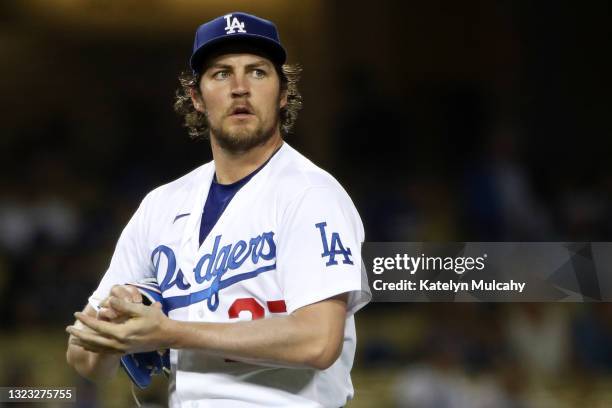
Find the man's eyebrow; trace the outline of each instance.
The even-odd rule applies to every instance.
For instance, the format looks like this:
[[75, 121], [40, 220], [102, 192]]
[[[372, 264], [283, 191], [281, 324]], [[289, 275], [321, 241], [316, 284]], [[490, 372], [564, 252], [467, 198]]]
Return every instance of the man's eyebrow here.
[[[251, 69], [259, 67], [270, 67], [270, 63], [263, 59], [261, 59], [245, 65], [246, 70], [247, 69]], [[225, 69], [230, 70], [234, 69], [234, 65], [226, 64], [219, 62], [210, 65], [206, 70], [213, 69]]]
[[230, 65], [221, 63], [212, 63], [207, 69], [217, 68], [226, 69], [230, 69], [234, 68]]
[[265, 60], [262, 59], [246, 65], [246, 68], [252, 68], [264, 66], [269, 67], [271, 64]]

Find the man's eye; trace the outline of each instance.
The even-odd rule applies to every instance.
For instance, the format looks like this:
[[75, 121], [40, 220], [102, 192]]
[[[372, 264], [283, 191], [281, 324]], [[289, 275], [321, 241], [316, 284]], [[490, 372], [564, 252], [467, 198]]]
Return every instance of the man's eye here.
[[263, 78], [266, 76], [266, 72], [264, 70], [260, 69], [254, 69], [253, 72], [253, 76], [256, 78]]
[[225, 79], [229, 77], [229, 72], [227, 71], [219, 71], [213, 74], [213, 78], [219, 80]]

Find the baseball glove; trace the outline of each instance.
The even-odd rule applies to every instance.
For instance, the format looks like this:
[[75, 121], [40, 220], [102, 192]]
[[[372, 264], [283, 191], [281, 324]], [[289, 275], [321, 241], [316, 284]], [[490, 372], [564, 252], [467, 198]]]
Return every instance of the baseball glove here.
[[[143, 389], [150, 385], [153, 375], [157, 375], [162, 373], [169, 377], [170, 371], [169, 350], [156, 351], [128, 354], [121, 357], [121, 365], [132, 381], [138, 388]], [[167, 309], [160, 289], [155, 278], [148, 278], [135, 283], [129, 283], [127, 284], [136, 287], [142, 295], [143, 300], [143, 304], [149, 306], [156, 302], [162, 303], [162, 311], [167, 315]]]

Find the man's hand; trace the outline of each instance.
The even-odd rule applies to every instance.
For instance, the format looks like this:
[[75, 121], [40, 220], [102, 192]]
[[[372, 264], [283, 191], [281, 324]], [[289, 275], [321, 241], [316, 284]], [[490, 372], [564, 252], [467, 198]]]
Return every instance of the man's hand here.
[[[115, 352], [111, 353], [99, 349], [100, 352], [91, 352], [79, 346], [75, 337], [71, 335], [69, 337], [66, 355], [67, 362], [81, 375], [93, 381], [105, 381], [111, 379], [115, 374], [119, 366], [119, 362], [120, 354]], [[94, 319], [97, 319], [97, 313], [93, 306], [87, 304], [82, 313]], [[80, 321], [75, 321], [75, 327], [80, 330], [94, 332], [85, 326]]]
[[114, 297], [133, 303], [142, 303], [142, 295], [136, 287], [129, 285], [114, 285], [111, 289], [109, 296], [101, 302], [99, 310], [97, 314], [97, 318], [104, 321], [116, 323], [123, 323], [129, 316], [122, 314], [117, 310], [113, 309], [109, 303], [111, 298]]
[[151, 306], [147, 306], [113, 296], [108, 299], [109, 309], [116, 313], [118, 317], [123, 317], [123, 323], [116, 323], [100, 320], [80, 312], [75, 313], [75, 318], [91, 330], [81, 329], [74, 326], [67, 326], [66, 331], [72, 335], [70, 343], [80, 346], [86, 350], [98, 353], [116, 353], [120, 354], [152, 351], [170, 348], [167, 331], [170, 321], [161, 310], [162, 306], [158, 301]]

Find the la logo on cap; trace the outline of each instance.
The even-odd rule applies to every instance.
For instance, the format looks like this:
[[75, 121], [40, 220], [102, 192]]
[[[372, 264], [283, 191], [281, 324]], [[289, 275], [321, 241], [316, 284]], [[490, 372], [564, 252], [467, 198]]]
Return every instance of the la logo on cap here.
[[225, 28], [226, 34], [232, 34], [236, 32], [236, 31], [242, 33], [246, 33], [246, 30], [244, 28], [244, 22], [240, 22], [236, 16], [232, 18], [232, 14], [229, 14], [224, 16], [226, 23], [227, 24]]

